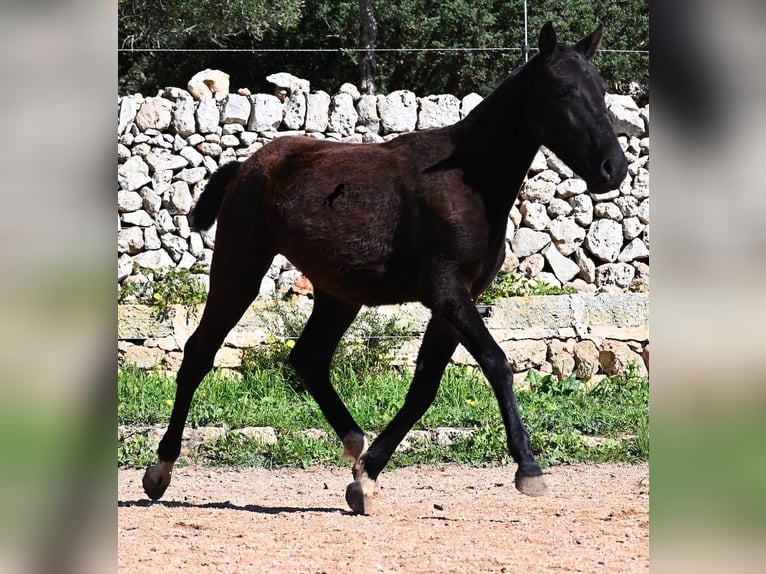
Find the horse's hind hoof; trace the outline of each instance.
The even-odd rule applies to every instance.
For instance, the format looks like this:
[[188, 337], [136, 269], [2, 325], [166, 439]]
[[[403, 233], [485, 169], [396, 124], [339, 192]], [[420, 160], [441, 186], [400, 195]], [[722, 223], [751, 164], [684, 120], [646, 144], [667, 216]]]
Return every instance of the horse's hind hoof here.
[[367, 478], [363, 478], [360, 480], [355, 481], [347, 485], [345, 497], [348, 505], [355, 514], [359, 514], [368, 515], [372, 514], [373, 500], [375, 488], [375, 482]]
[[521, 492], [526, 495], [535, 497], [547, 494], [548, 488], [542, 475], [536, 476], [523, 476], [521, 477], [517, 476], [515, 480], [515, 487]]
[[150, 465], [146, 470], [142, 481], [144, 490], [148, 497], [154, 500], [158, 500], [163, 495], [170, 483], [172, 474], [172, 463], [161, 462], [156, 465]]

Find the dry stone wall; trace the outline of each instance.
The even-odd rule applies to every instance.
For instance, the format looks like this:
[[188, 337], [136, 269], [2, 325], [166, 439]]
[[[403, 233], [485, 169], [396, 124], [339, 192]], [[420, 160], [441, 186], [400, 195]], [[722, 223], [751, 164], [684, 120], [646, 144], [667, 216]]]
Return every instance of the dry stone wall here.
[[[204, 282], [211, 260], [216, 228], [199, 233], [190, 229], [187, 217], [211, 174], [223, 163], [245, 159], [273, 139], [289, 134], [328, 140], [364, 143], [386, 141], [402, 133], [451, 125], [466, 116], [482, 99], [475, 93], [461, 99], [451, 95], [418, 96], [404, 89], [385, 95], [361, 95], [352, 84], [344, 84], [336, 94], [310, 90], [310, 82], [282, 73], [267, 78], [276, 85], [275, 94], [252, 94], [245, 88], [229, 94], [227, 75], [206, 69], [188, 89], [166, 88], [151, 98], [136, 94], [117, 98], [118, 169], [118, 283], [148, 281], [141, 269], [199, 268]], [[580, 291], [646, 291], [649, 283], [649, 110], [639, 109], [629, 96], [607, 95], [607, 106], [629, 161], [629, 174], [619, 189], [599, 194], [588, 193], [584, 183], [549, 150], [543, 149], [536, 155], [509, 219], [507, 268], [554, 285], [569, 285]], [[284, 256], [277, 256], [261, 285], [259, 298], [270, 299], [281, 293], [310, 294], [310, 285]]]
[[[485, 324], [507, 355], [516, 382], [522, 385], [530, 369], [564, 378], [575, 372], [580, 380], [590, 381], [606, 375], [624, 374], [631, 364], [638, 374], [647, 376], [649, 363], [648, 293], [584, 294], [501, 299], [494, 306]], [[180, 366], [183, 346], [198, 322], [202, 309], [175, 305], [161, 317], [149, 307], [138, 305], [121, 305], [118, 310], [118, 354], [120, 365], [132, 364], [144, 369], [155, 369], [176, 372]], [[275, 329], [274, 302], [256, 302], [229, 334], [215, 358], [215, 367], [238, 370], [247, 349], [284, 340], [282, 333]], [[392, 317], [412, 338], [403, 339], [395, 354], [394, 361], [409, 368], [414, 368], [420, 340], [430, 317], [428, 309], [418, 304], [410, 303], [402, 306], [382, 307], [375, 309], [387, 319]], [[475, 359], [460, 345], [451, 359], [453, 363], [476, 366]], [[299, 305], [289, 304], [291, 313], [306, 313], [311, 304]]]

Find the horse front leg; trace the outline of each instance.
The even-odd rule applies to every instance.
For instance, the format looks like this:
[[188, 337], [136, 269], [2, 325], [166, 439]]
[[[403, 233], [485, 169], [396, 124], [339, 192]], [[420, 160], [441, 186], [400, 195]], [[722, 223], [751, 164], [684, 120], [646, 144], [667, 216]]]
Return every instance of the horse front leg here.
[[430, 321], [425, 332], [416, 363], [416, 370], [409, 390], [403, 405], [397, 414], [375, 440], [366, 452], [356, 462], [353, 468], [353, 482], [348, 485], [346, 492], [346, 500], [352, 510], [358, 514], [371, 514], [378, 477], [397, 447], [411, 428], [422, 416], [432, 403], [436, 395], [443, 372], [457, 345], [457, 335], [453, 328], [441, 319], [435, 318]]
[[542, 476], [542, 472], [533, 454], [528, 433], [520, 417], [513, 390], [513, 374], [506, 356], [500, 347], [493, 339], [469, 295], [465, 293], [462, 297], [454, 297], [440, 306], [439, 311], [459, 332], [461, 342], [476, 360], [492, 387], [497, 398], [506, 432], [509, 451], [518, 465], [515, 480], [515, 486], [520, 492], [532, 496], [541, 496], [547, 492], [547, 487]]

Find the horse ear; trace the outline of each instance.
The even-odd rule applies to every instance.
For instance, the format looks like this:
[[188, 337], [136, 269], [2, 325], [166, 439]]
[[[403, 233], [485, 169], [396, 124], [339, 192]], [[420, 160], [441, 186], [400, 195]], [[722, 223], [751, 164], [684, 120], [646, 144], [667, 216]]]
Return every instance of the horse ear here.
[[604, 28], [603, 24], [600, 24], [597, 29], [588, 36], [579, 41], [576, 45], [575, 48], [584, 55], [587, 59], [591, 59], [595, 54], [599, 48], [603, 36]]
[[557, 44], [556, 34], [551, 21], [545, 23], [540, 32], [539, 39], [539, 52], [544, 56], [550, 55], [554, 50]]

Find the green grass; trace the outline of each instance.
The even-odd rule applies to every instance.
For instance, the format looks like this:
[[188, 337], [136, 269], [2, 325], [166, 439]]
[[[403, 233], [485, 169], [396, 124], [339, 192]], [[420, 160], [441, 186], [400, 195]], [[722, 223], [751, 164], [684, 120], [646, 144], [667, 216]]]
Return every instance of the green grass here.
[[[200, 446], [190, 455], [207, 464], [264, 466], [268, 467], [348, 464], [340, 460], [341, 447], [312, 397], [301, 388], [292, 372], [273, 360], [270, 365], [264, 359], [257, 369], [246, 369], [241, 381], [214, 371], [206, 378], [197, 391], [187, 423], [193, 426], [215, 425], [235, 429], [248, 426], [274, 426], [280, 440], [272, 447], [230, 432], [213, 444]], [[543, 466], [581, 462], [633, 461], [648, 459], [648, 381], [629, 373], [624, 377], [607, 379], [592, 389], [586, 389], [573, 377], [560, 381], [551, 375], [530, 375], [530, 389], [516, 391], [519, 408], [529, 431], [533, 447]], [[394, 454], [392, 467], [421, 463], [435, 464], [453, 462], [475, 465], [504, 464], [510, 462], [498, 407], [489, 384], [475, 368], [450, 366], [445, 373], [435, 402], [414, 428], [429, 430], [443, 425], [476, 429], [472, 436], [459, 439], [445, 447], [429, 442], [414, 442], [410, 450]], [[366, 370], [347, 365], [333, 369], [332, 378], [336, 389], [361, 427], [370, 432], [381, 431], [402, 405], [411, 377], [409, 372], [389, 366]], [[120, 370], [118, 378], [118, 420], [121, 425], [165, 424], [171, 412], [176, 382], [161, 375], [128, 368]], [[152, 447], [144, 435], [137, 435], [118, 444], [118, 456], [120, 465], [141, 466], [153, 459]], [[328, 431], [329, 439], [300, 436], [299, 431], [315, 427]], [[581, 436], [606, 437], [599, 446], [585, 446]]]

